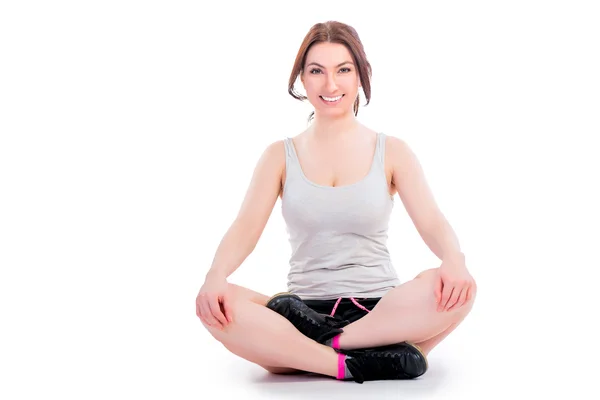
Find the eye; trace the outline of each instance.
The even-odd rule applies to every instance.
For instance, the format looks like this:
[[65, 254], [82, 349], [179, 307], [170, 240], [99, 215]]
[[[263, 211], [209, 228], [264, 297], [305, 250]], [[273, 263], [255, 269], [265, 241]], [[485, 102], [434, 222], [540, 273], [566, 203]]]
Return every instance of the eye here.
[[[322, 72], [321, 69], [317, 68], [314, 68], [309, 71], [310, 74], [320, 73]], [[340, 69], [340, 72], [342, 72], [346, 73], [351, 71], [351, 69], [346, 67], [344, 67]]]

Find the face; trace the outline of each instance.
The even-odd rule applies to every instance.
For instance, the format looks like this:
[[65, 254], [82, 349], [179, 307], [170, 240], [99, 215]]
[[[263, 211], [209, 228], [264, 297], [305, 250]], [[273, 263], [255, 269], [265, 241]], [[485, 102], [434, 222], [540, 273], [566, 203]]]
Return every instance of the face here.
[[314, 106], [316, 114], [331, 116], [338, 116], [352, 111], [355, 100], [360, 86], [358, 72], [348, 49], [343, 44], [326, 42], [313, 45], [307, 53], [306, 62], [301, 77], [309, 102]]

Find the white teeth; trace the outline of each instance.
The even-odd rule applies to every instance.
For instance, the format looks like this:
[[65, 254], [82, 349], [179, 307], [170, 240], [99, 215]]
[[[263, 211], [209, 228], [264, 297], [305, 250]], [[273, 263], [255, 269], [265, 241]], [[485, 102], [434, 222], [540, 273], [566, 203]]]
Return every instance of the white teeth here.
[[342, 95], [332, 98], [321, 96], [324, 100], [331, 102], [334, 102], [342, 98]]

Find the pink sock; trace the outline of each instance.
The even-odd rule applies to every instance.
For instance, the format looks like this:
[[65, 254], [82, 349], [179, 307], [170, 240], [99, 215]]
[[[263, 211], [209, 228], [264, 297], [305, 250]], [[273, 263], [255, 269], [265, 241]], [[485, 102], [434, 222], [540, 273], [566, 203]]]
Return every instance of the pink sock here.
[[332, 339], [332, 343], [331, 344], [332, 348], [336, 349], [340, 349], [339, 341], [340, 339], [340, 335], [342, 334], [338, 334]]
[[341, 380], [345, 379], [345, 372], [346, 368], [345, 363], [346, 356], [343, 354], [339, 353], [338, 356], [338, 367], [337, 380]]

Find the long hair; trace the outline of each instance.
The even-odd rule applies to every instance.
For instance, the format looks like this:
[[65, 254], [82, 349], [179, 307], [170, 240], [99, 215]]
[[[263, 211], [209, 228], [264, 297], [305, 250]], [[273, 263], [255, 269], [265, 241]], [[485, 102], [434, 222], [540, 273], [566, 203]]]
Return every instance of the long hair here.
[[[301, 44], [294, 63], [289, 80], [288, 87], [288, 93], [296, 99], [304, 102], [307, 98], [296, 91], [294, 85], [299, 75], [303, 73], [306, 60], [306, 56], [309, 50], [314, 44], [324, 42], [343, 44], [350, 52], [359, 74], [361, 84], [366, 100], [365, 106], [369, 104], [371, 97], [371, 88], [370, 79], [372, 75], [372, 71], [371, 66], [366, 56], [363, 45], [355, 29], [347, 24], [335, 21], [314, 24], [305, 37]], [[355, 117], [358, 113], [360, 100], [358, 95], [353, 106]], [[308, 122], [310, 122], [314, 116], [314, 111], [308, 116]]]

